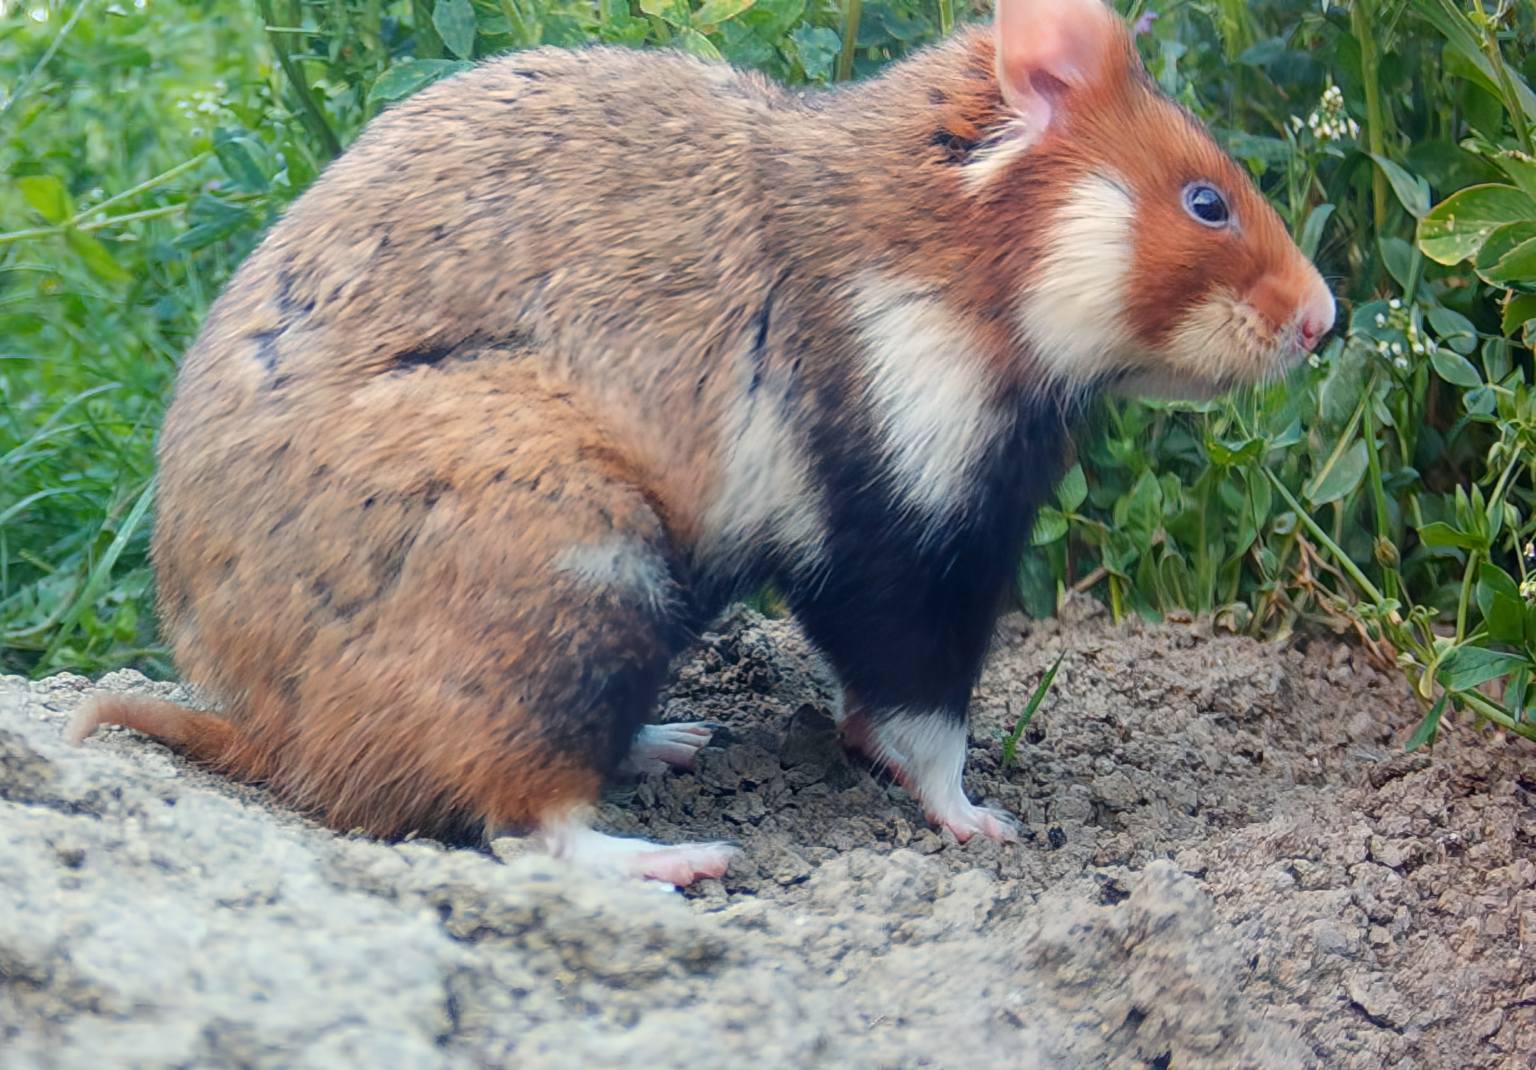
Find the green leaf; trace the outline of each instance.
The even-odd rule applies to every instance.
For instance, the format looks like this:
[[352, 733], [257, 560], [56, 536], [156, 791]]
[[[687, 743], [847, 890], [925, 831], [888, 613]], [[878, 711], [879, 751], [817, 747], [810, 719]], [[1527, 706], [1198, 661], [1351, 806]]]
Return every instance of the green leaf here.
[[1145, 553], [1149, 550], [1160, 527], [1163, 506], [1161, 485], [1149, 469], [1144, 472], [1133, 486], [1125, 501], [1124, 531], [1131, 539], [1139, 552]]
[[1480, 607], [1486, 609], [1483, 599], [1483, 591], [1490, 595], [1502, 595], [1516, 601], [1520, 601], [1519, 589], [1514, 580], [1501, 568], [1490, 562], [1483, 562], [1479, 567], [1478, 598]]
[[66, 244], [78, 256], [93, 275], [107, 282], [122, 283], [129, 281], [131, 277], [98, 240], [88, 233], [74, 228], [67, 228], [64, 233]]
[[58, 177], [51, 175], [31, 175], [16, 179], [16, 185], [29, 205], [49, 224], [58, 225], [70, 219], [74, 213], [72, 201], [66, 187]]
[[1443, 693], [1433, 705], [1430, 711], [1420, 723], [1406, 744], [1405, 749], [1411, 752], [1417, 750], [1432, 740], [1436, 733], [1444, 713], [1448, 697]]
[[1059, 511], [1049, 507], [1044, 507], [1039, 510], [1030, 540], [1032, 546], [1043, 546], [1052, 543], [1065, 536], [1068, 530], [1068, 519]]
[[1224, 441], [1207, 433], [1205, 444], [1213, 462], [1218, 465], [1227, 467], [1251, 464], [1259, 457], [1265, 446], [1264, 439], [1255, 437], [1242, 441]]
[[202, 195], [193, 201], [186, 213], [189, 229], [172, 241], [175, 248], [186, 250], [197, 250], [208, 246], [231, 235], [250, 222], [250, 213], [242, 207], [228, 203], [214, 196]]
[[1464, 691], [1528, 665], [1530, 661], [1524, 656], [1499, 652], [1467, 644], [1452, 649], [1439, 663], [1435, 678], [1449, 691]]
[[1475, 267], [1479, 275], [1491, 284], [1502, 288], [1531, 290], [1536, 287], [1536, 218], [1507, 225], [1494, 230], [1476, 256]]
[[1375, 350], [1359, 338], [1352, 338], [1329, 364], [1326, 377], [1318, 390], [1319, 412], [1325, 430], [1331, 431], [1335, 436], [1342, 434], [1345, 424], [1352, 416], [1364, 391], [1365, 374], [1374, 357]]
[[1330, 203], [1323, 203], [1316, 206], [1309, 214], [1304, 226], [1298, 243], [1305, 257], [1309, 260], [1315, 259], [1326, 224], [1335, 212], [1335, 206]]
[[817, 82], [828, 81], [832, 65], [841, 51], [841, 39], [838, 33], [830, 28], [801, 25], [788, 35], [795, 43], [801, 65], [810, 79]]
[[1525, 711], [1531, 676], [1529, 669], [1520, 669], [1511, 674], [1505, 690], [1504, 701], [1507, 709], [1519, 720], [1526, 720]]
[[1421, 177], [1412, 174], [1393, 161], [1381, 155], [1371, 153], [1371, 157], [1387, 178], [1403, 207], [1417, 219], [1422, 219], [1430, 210], [1430, 188], [1428, 182]]
[[1523, 328], [1530, 329], [1528, 325], [1536, 318], [1536, 294], [1512, 294], [1506, 302], [1502, 312], [1502, 330], [1505, 335], [1514, 337], [1517, 331]]
[[1488, 598], [1488, 604], [1484, 611], [1484, 620], [1491, 640], [1511, 645], [1521, 645], [1526, 641], [1524, 604], [1522, 600], [1508, 598], [1501, 594], [1494, 594]]
[[1033, 619], [1044, 619], [1053, 615], [1057, 607], [1057, 581], [1046, 553], [1030, 551], [1021, 555], [1018, 579], [1018, 592], [1026, 613]]
[[745, 12], [753, 6], [753, 0], [704, 0], [703, 5], [693, 14], [693, 23], [697, 26], [715, 25], [733, 18]]
[[221, 130], [215, 136], [215, 152], [225, 172], [238, 189], [247, 192], [260, 193], [268, 190], [268, 182], [264, 169], [258, 161], [264, 154], [262, 147], [246, 136], [230, 136]]
[[446, 47], [455, 55], [463, 59], [472, 58], [476, 27], [475, 14], [470, 0], [437, 0], [432, 16], [433, 24]]
[[1194, 591], [1195, 585], [1187, 563], [1181, 555], [1171, 552], [1163, 555], [1157, 565], [1156, 578], [1160, 596], [1165, 606], [1177, 606], [1191, 609], [1196, 603]]
[[1140, 555], [1140, 550], [1125, 531], [1113, 530], [1106, 535], [1101, 553], [1101, 563], [1106, 570], [1121, 576], [1128, 578], [1130, 570]]
[[1429, 308], [1428, 319], [1436, 337], [1445, 345], [1457, 353], [1464, 356], [1472, 353], [1477, 346], [1477, 331], [1472, 321], [1460, 313], [1440, 305]]
[[1455, 385], [1465, 388], [1471, 388], [1483, 385], [1482, 379], [1475, 366], [1463, 356], [1443, 347], [1437, 347], [1431, 355], [1431, 363], [1441, 378]]
[[679, 50], [703, 59], [720, 61], [724, 58], [714, 44], [704, 35], [692, 28], [683, 28], [674, 36], [671, 46]]
[[1513, 184], [1517, 186], [1534, 199], [1536, 199], [1536, 160], [1508, 151], [1494, 156], [1493, 160], [1502, 169]]
[[471, 68], [473, 64], [463, 60], [431, 59], [411, 59], [392, 66], [376, 79], [369, 91], [369, 102], [391, 102], [406, 98], [428, 85], [442, 78]]
[[1403, 239], [1380, 234], [1378, 238], [1378, 247], [1387, 270], [1406, 294], [1411, 291], [1414, 279], [1416, 261], [1420, 254], [1416, 249]]
[[1081, 463], [1075, 463], [1062, 478], [1055, 491], [1057, 499], [1063, 512], [1072, 512], [1080, 508], [1087, 496], [1088, 490], [1085, 476]]
[[1438, 521], [1421, 526], [1417, 530], [1420, 541], [1429, 546], [1453, 546], [1465, 549], [1472, 549], [1479, 545], [1478, 540], [1473, 536], [1447, 523]]
[[1524, 605], [1515, 581], [1498, 566], [1484, 561], [1479, 567], [1479, 578], [1475, 588], [1476, 600], [1493, 641], [1518, 645], [1524, 641]]
[[1452, 265], [1473, 256], [1495, 229], [1506, 224], [1536, 218], [1536, 200], [1513, 186], [1490, 184], [1469, 187], [1455, 194], [1429, 211], [1419, 223], [1418, 242], [1424, 253], [1441, 264]]
[[1006, 771], [1014, 758], [1018, 742], [1036, 713], [1042, 701], [1052, 684], [1065, 654], [1063, 651], [1058, 657], [1047, 672], [1043, 676], [1041, 681], [1032, 694], [1025, 709], [1004, 740], [1002, 759], [1000, 765], [1000, 771]]
[[1353, 492], [1359, 485], [1368, 468], [1369, 460], [1366, 442], [1360, 438], [1337, 461], [1313, 477], [1303, 489], [1303, 493], [1309, 503], [1315, 507], [1344, 498]]

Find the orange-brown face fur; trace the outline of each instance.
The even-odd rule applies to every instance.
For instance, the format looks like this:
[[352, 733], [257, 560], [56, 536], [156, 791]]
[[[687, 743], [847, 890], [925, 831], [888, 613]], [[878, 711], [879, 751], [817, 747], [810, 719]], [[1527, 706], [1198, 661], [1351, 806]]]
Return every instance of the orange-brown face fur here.
[[[1028, 338], [1053, 374], [1068, 380], [1196, 396], [1283, 374], [1317, 339], [1304, 339], [1300, 321], [1332, 324], [1332, 300], [1315, 268], [1298, 252], [1273, 208], [1193, 117], [1159, 93], [1142, 67], [1125, 28], [1119, 25], [1103, 56], [1103, 77], [1093, 85], [1067, 87], [1057, 122], [1026, 150], [1011, 150], [1006, 105], [989, 145], [970, 166], [972, 194], [995, 208], [1014, 202], [1028, 209], [1011, 219], [1029, 256], [1021, 286], [1027, 295], [1044, 289]], [[1185, 190], [1198, 183], [1218, 190], [1230, 214], [1229, 225], [1213, 229], [1194, 218], [1184, 204]]]

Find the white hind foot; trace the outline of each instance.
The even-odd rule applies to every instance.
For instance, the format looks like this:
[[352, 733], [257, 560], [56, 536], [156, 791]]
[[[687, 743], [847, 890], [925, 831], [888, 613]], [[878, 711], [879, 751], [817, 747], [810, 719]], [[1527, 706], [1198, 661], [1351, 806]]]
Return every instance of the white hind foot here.
[[999, 810], [974, 806], [963, 792], [962, 779], [966, 757], [966, 727], [963, 719], [942, 712], [917, 714], [900, 713], [878, 721], [861, 712], [847, 716], [841, 724], [844, 741], [888, 769], [906, 791], [922, 805], [927, 819], [937, 827], [949, 829], [962, 844], [976, 834], [998, 841], [1015, 841], [1018, 837], [1016, 820]]
[[610, 836], [592, 829], [578, 814], [544, 822], [536, 834], [551, 855], [596, 872], [661, 881], [684, 887], [699, 879], [723, 877], [738, 849], [724, 842], [667, 846], [640, 839]]
[[692, 770], [698, 751], [708, 743], [713, 733], [713, 728], [705, 722], [644, 725], [637, 734], [622, 769], [637, 774], [652, 774], [663, 773], [670, 767]]

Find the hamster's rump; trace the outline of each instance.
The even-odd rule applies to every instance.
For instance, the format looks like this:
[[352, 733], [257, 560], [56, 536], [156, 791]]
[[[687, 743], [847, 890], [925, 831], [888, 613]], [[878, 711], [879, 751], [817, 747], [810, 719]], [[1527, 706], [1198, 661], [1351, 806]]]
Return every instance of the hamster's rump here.
[[254, 440], [237, 436], [225, 461], [204, 454], [192, 473], [167, 456], [170, 492], [160, 506], [155, 547], [165, 628], [187, 674], [224, 698], [240, 736], [211, 763], [257, 779], [338, 827], [393, 837], [411, 834], [457, 839], [486, 821], [494, 830], [528, 829], [548, 809], [569, 809], [594, 798], [600, 778], [623, 758], [686, 631], [677, 621], [682, 599], [659, 519], [635, 485], [622, 457], [570, 404], [539, 389], [526, 353], [472, 348], [431, 368], [412, 367], [375, 379], [351, 397], [346, 421], [288, 413]]

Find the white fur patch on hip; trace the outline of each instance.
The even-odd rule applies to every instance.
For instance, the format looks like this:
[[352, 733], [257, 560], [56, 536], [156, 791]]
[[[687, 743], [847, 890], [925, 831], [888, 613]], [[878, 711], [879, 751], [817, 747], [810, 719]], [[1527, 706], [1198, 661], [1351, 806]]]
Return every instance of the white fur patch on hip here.
[[785, 385], [771, 377], [755, 383], [756, 369], [743, 357], [735, 397], [726, 414], [720, 439], [724, 453], [722, 481], [703, 518], [702, 554], [717, 560], [752, 555], [758, 543], [768, 541], [803, 568], [819, 561], [826, 536], [824, 497], [815, 483], [799, 430], [793, 424]]
[[649, 547], [622, 536], [612, 536], [593, 543], [575, 544], [555, 555], [554, 568], [595, 587], [611, 589], [622, 596], [632, 597], [652, 610], [664, 610], [674, 598], [674, 587], [665, 562]]

